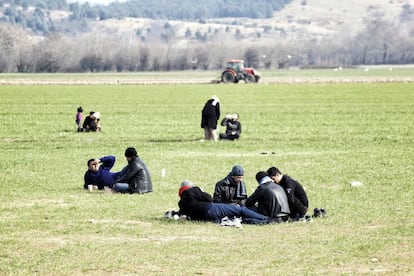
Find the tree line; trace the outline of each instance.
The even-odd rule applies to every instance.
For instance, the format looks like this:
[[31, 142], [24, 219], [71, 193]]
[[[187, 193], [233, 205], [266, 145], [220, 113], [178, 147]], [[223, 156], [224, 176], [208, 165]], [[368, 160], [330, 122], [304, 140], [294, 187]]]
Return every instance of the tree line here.
[[[288, 33], [282, 29], [276, 29], [269, 26], [258, 26], [253, 33], [247, 34], [246, 25], [236, 23], [218, 28], [210, 28], [207, 23], [200, 25], [209, 27], [201, 31], [188, 28], [184, 35], [178, 36], [173, 21], [154, 21], [150, 28], [133, 30], [127, 34], [114, 34], [90, 32], [73, 35], [65, 32], [53, 31], [44, 36], [34, 34], [20, 26], [7, 23], [0, 23], [0, 72], [27, 72], [31, 73], [46, 72], [100, 72], [111, 71], [124, 72], [147, 71], [196, 70], [221, 70], [226, 58], [241, 58], [246, 61], [246, 65], [257, 68], [276, 69], [286, 68], [290, 66], [309, 67], [348, 67], [356, 65], [387, 64], [414, 64], [414, 9], [408, 4], [403, 6], [399, 22], [389, 21], [381, 14], [377, 13], [365, 21], [362, 29], [357, 33], [347, 32], [346, 26], [334, 36], [313, 37], [300, 34]], [[43, 1], [55, 5], [65, 5], [66, 0], [59, 1]], [[14, 0], [21, 5], [27, 0]]]
[[313, 67], [347, 67], [364, 64], [414, 64], [414, 35], [408, 36], [398, 30], [405, 28], [407, 32], [414, 32], [414, 28], [410, 25], [397, 25], [379, 17], [368, 21], [361, 32], [354, 34], [345, 34], [341, 33], [334, 37], [319, 40], [305, 37], [292, 39], [276, 39], [261, 43], [248, 43], [238, 38], [237, 33], [220, 32], [213, 35], [206, 41], [200, 40], [190, 40], [187, 44], [179, 40], [164, 40], [145, 42], [138, 38], [128, 39], [124, 37], [102, 33], [91, 33], [76, 37], [66, 36], [60, 33], [53, 33], [45, 38], [27, 35], [21, 28], [12, 28], [8, 25], [0, 25], [0, 72], [93, 72], [116, 71], [120, 72], [149, 71], [194, 70], [221, 70], [226, 59], [233, 58], [243, 58], [247, 65], [257, 68], [276, 69], [290, 66]]

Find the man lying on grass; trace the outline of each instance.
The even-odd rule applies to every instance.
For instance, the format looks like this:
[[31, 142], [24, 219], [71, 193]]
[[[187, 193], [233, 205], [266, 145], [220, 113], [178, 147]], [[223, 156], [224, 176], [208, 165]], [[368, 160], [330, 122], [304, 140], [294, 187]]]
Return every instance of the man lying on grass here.
[[180, 197], [180, 201], [178, 202], [179, 208], [179, 216], [185, 216], [193, 220], [206, 221], [221, 222], [221, 220], [225, 218], [225, 222], [227, 219], [240, 218], [241, 216], [243, 223], [260, 224], [268, 223], [268, 217], [251, 210], [244, 206], [221, 203], [213, 203], [211, 195], [203, 191], [198, 187], [194, 185], [191, 181], [185, 180], [182, 182], [178, 193]]

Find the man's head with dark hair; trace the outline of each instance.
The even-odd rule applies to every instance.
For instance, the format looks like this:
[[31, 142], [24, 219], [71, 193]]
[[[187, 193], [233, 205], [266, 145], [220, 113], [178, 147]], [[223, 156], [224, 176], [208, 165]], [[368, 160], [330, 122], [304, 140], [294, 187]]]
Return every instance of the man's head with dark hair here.
[[256, 174], [256, 178], [257, 182], [261, 183], [259, 182], [265, 177], [269, 175], [264, 171], [260, 171]]
[[278, 168], [274, 167], [271, 167], [267, 170], [267, 174], [271, 177], [276, 176], [276, 174], [281, 174], [281, 172]]
[[281, 181], [283, 177], [283, 175], [279, 169], [275, 167], [270, 167], [267, 171], [267, 173], [272, 180], [276, 183], [279, 184]]
[[98, 171], [99, 167], [99, 160], [95, 159], [90, 159], [87, 161], [87, 165], [89, 170], [94, 172]]

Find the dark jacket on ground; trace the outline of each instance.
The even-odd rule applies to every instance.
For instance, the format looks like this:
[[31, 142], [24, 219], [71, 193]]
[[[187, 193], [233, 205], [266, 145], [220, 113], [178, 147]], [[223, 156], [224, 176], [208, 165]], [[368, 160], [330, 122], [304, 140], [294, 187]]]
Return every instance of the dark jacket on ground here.
[[213, 202], [222, 203], [231, 203], [235, 204], [244, 205], [247, 198], [246, 186], [244, 180], [239, 183], [235, 183], [231, 175], [230, 174], [225, 178], [216, 183], [214, 192], [213, 197]]
[[258, 203], [258, 212], [269, 217], [269, 219], [289, 215], [290, 211], [287, 197], [285, 192], [282, 187], [276, 184], [270, 179], [264, 183], [259, 185], [255, 191], [246, 201], [246, 206], [251, 207]]
[[145, 163], [138, 157], [133, 157], [129, 162], [126, 168], [124, 168], [125, 174], [122, 178], [117, 181], [120, 183], [128, 183], [129, 187], [129, 193], [143, 193], [152, 192], [152, 183], [150, 174], [148, 169]]
[[212, 201], [211, 195], [207, 193], [202, 191], [199, 187], [194, 186], [182, 192], [180, 200], [178, 203], [179, 208], [179, 214], [189, 216], [193, 220], [208, 220], [207, 211], [208, 213], [208, 208]]
[[308, 207], [309, 205], [307, 195], [304, 189], [301, 184], [297, 181], [288, 176], [289, 175], [284, 174], [279, 184], [283, 187], [287, 195], [291, 212], [291, 217], [295, 217], [296, 215], [303, 216], [307, 213]]
[[202, 110], [202, 113], [201, 128], [205, 128], [206, 127], [216, 129], [217, 127], [217, 122], [220, 116], [220, 103], [218, 102], [214, 105], [213, 106], [214, 99], [209, 99], [205, 104]]

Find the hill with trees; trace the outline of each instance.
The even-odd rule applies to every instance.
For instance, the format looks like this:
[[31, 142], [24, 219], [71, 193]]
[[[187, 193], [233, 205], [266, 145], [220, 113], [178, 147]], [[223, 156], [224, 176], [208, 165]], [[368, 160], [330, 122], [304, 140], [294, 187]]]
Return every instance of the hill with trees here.
[[243, 58], [248, 66], [270, 69], [282, 69], [290, 66], [313, 67], [346, 67], [364, 64], [401, 64], [414, 63], [414, 0], [370, 0], [362, 1], [302, 0], [256, 1], [243, 2], [231, 0], [222, 1], [208, 0], [202, 2], [194, 0], [171, 1], [163, 0], [158, 1], [132, 0], [104, 5], [69, 3], [65, 0], [0, 0], [0, 72], [70, 72], [188, 70], [220, 69], [227, 58]]

